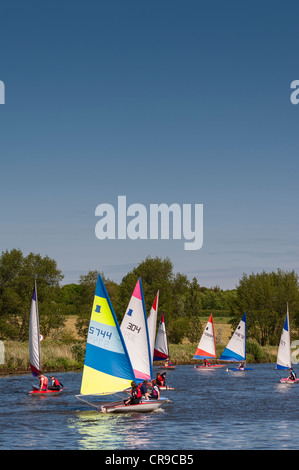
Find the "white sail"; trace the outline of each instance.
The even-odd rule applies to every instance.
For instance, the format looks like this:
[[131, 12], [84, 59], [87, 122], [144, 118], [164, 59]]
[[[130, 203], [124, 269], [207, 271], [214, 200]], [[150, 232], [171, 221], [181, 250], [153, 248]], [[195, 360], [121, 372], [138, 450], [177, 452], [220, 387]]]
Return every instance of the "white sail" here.
[[147, 320], [148, 324], [149, 337], [150, 345], [151, 359], [153, 363], [154, 351], [155, 339], [156, 335], [157, 315], [158, 310], [159, 290], [157, 293], [149, 315]]
[[281, 336], [278, 350], [277, 359], [277, 366], [276, 364], [277, 369], [286, 369], [291, 368], [291, 358], [290, 337], [289, 320], [289, 316], [288, 305], [287, 307], [287, 312], [284, 325]]
[[37, 376], [41, 370], [41, 358], [40, 341], [39, 320], [38, 307], [37, 292], [36, 281], [35, 283], [32, 298], [29, 325], [29, 351], [30, 363], [31, 371], [33, 376]]

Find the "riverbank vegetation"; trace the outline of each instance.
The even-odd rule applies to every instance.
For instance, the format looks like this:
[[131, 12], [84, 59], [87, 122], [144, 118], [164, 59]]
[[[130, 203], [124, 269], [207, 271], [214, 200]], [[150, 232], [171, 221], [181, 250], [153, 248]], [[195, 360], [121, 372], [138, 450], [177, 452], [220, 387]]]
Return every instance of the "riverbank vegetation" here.
[[[287, 302], [290, 310], [291, 340], [298, 339], [299, 317], [299, 289], [298, 274], [293, 271], [285, 272], [279, 269], [275, 272], [243, 275], [235, 289], [223, 291], [219, 286], [209, 287], [201, 286], [195, 277], [190, 281], [185, 274], [173, 272], [173, 266], [170, 259], [152, 258], [148, 257], [126, 275], [119, 284], [107, 278], [105, 273], [101, 273], [117, 317], [120, 323], [139, 276], [142, 280], [146, 310], [148, 314], [159, 289], [158, 319], [160, 312], [164, 312], [172, 361], [176, 363], [190, 363], [206, 322], [212, 313], [214, 320], [218, 358], [244, 313], [247, 312], [248, 341], [247, 349], [249, 362], [274, 362], [286, 311]], [[18, 249], [2, 252], [0, 259], [0, 340], [4, 343], [5, 361], [0, 367], [0, 373], [29, 371], [28, 333], [30, 309], [34, 280], [37, 279], [40, 323], [40, 330], [45, 339], [42, 344], [43, 366], [45, 370], [71, 370], [82, 369], [83, 364], [87, 331], [98, 271], [91, 271], [81, 276], [77, 284], [62, 284], [63, 276], [55, 260], [32, 253], [26, 256]]]

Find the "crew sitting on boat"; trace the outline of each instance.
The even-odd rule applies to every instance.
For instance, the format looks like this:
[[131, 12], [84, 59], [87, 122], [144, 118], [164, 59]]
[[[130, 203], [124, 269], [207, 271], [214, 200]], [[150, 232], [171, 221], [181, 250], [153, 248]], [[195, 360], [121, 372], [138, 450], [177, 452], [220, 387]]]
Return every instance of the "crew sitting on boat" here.
[[64, 387], [62, 383], [57, 379], [53, 376], [51, 376], [51, 386], [48, 387], [49, 390], [55, 390], [59, 391], [60, 389]]
[[296, 379], [296, 374], [292, 368], [290, 368], [290, 377], [289, 375], [288, 380], [292, 380], [295, 381]]
[[132, 390], [131, 388], [131, 396], [129, 399], [125, 400], [124, 399], [124, 404], [127, 405], [134, 404], [138, 404], [140, 401], [141, 396], [141, 392], [139, 388], [137, 387], [135, 382], [133, 380], [131, 383]]
[[147, 380], [144, 380], [138, 387], [141, 393], [141, 395], [145, 395], [148, 391], [148, 383], [151, 381]]
[[159, 386], [157, 384], [156, 380], [152, 380], [152, 391], [150, 393], [146, 393], [145, 396], [146, 400], [152, 399], [156, 399], [159, 400], [160, 398], [160, 393]]
[[158, 386], [161, 387], [159, 386], [164, 386], [164, 382], [163, 378], [160, 374], [159, 371], [156, 375], [156, 381]]
[[46, 376], [45, 377], [41, 371], [38, 375], [38, 377], [40, 382], [40, 386], [38, 387], [33, 386], [33, 389], [36, 390], [43, 391], [47, 390], [48, 384], [48, 378]]

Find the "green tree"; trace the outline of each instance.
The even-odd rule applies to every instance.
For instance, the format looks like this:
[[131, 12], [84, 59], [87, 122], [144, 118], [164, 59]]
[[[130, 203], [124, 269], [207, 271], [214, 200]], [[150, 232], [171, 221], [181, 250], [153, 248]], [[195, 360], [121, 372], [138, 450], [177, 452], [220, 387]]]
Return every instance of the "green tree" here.
[[56, 261], [47, 256], [43, 257], [39, 254], [30, 253], [28, 256], [24, 256], [21, 250], [17, 249], [3, 251], [0, 259], [0, 330], [1, 338], [5, 338], [23, 340], [28, 339], [30, 309], [35, 278], [37, 282], [38, 301], [40, 320], [40, 329], [43, 335], [47, 335], [52, 329], [62, 326], [64, 321], [62, 308], [58, 301], [59, 291], [59, 282], [62, 280], [63, 276], [57, 267]]
[[299, 289], [298, 276], [294, 271], [286, 272], [278, 269], [278, 271], [267, 273], [264, 271], [257, 274], [243, 275], [236, 290], [236, 294], [231, 303], [231, 308], [233, 316], [232, 323], [234, 329], [238, 323], [245, 310], [247, 314], [248, 336], [257, 340], [260, 345], [273, 344], [278, 344], [286, 312], [288, 302], [290, 313], [290, 323], [298, 325], [299, 303]]
[[167, 312], [167, 316], [171, 315], [173, 311], [173, 267], [171, 262], [167, 257], [163, 260], [158, 257], [154, 258], [148, 257], [125, 276], [120, 284], [119, 289], [118, 301], [116, 303], [116, 313], [120, 323], [126, 310], [138, 278], [141, 277], [144, 295], [146, 311], [148, 315], [151, 308], [158, 290], [159, 290], [159, 311], [163, 311]]
[[201, 295], [200, 287], [196, 278], [194, 277], [189, 287], [187, 299], [186, 304], [186, 314], [191, 317], [198, 316], [202, 307], [201, 300]]

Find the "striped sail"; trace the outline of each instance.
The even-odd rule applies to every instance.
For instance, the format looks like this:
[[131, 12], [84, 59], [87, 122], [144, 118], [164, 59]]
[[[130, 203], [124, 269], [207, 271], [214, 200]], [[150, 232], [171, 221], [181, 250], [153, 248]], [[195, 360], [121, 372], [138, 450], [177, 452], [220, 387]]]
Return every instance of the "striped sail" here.
[[225, 361], [233, 361], [231, 362], [246, 361], [246, 336], [247, 332], [246, 323], [246, 312], [242, 318], [239, 324], [230, 340], [222, 354], [219, 359]]
[[149, 380], [152, 378], [152, 363], [150, 353], [149, 338], [147, 322], [141, 279], [139, 278], [137, 282], [121, 324], [121, 330], [128, 352], [133, 368], [135, 376], [137, 383], [146, 379]]
[[200, 340], [195, 353], [192, 359], [201, 359], [216, 358], [216, 352], [215, 335], [214, 331], [213, 318], [211, 314]]
[[33, 376], [37, 377], [41, 369], [41, 356], [40, 341], [39, 320], [36, 281], [35, 283], [32, 296], [31, 305], [30, 317], [29, 322], [29, 351], [30, 365], [31, 371]]
[[103, 281], [100, 275], [98, 275], [89, 328], [88, 333], [81, 387], [81, 395], [102, 394], [108, 394], [117, 392], [130, 387], [131, 381], [134, 380], [134, 374], [127, 350], [116, 317]]
[[154, 361], [160, 361], [169, 358], [168, 343], [166, 329], [163, 312], [162, 311], [161, 320], [159, 326], [155, 343], [154, 352]]
[[154, 349], [156, 333], [157, 319], [158, 306], [159, 294], [159, 290], [157, 293], [149, 315], [147, 320], [148, 324], [148, 325], [150, 344], [151, 359], [153, 363], [154, 352]]
[[276, 368], [279, 369], [287, 369], [291, 368], [291, 358], [290, 337], [289, 320], [289, 316], [288, 305], [287, 307], [287, 312], [280, 340], [277, 357], [277, 361]]

